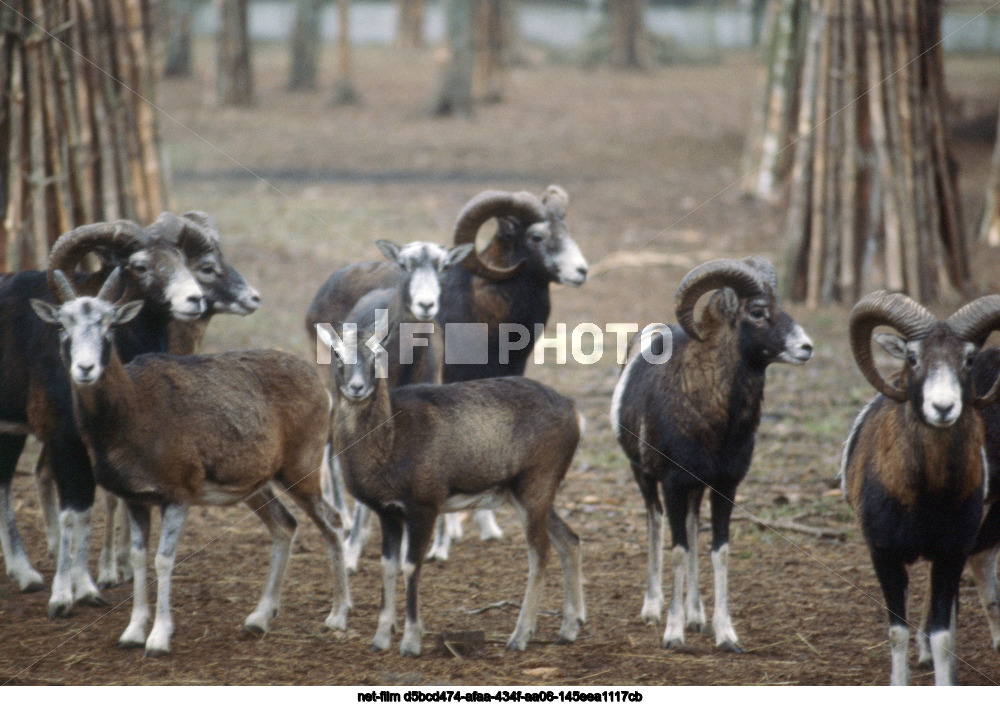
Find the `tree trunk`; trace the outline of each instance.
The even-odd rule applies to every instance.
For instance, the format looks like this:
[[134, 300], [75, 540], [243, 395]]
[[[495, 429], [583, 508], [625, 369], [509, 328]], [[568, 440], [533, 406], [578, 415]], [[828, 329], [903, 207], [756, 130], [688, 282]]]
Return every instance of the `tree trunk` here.
[[60, 234], [80, 225], [123, 218], [149, 223], [167, 206], [155, 103], [151, 41], [153, 2], [149, 0], [10, 0], [0, 5], [0, 184], [0, 271], [44, 268], [49, 247]]
[[979, 230], [979, 239], [994, 247], [1000, 246], [1000, 111], [998, 111], [998, 128], [985, 195], [985, 207]]
[[498, 102], [503, 99], [504, 73], [510, 61], [510, 47], [512, 43], [513, 28], [516, 18], [511, 0], [478, 0], [475, 34], [476, 80], [478, 87], [476, 93], [488, 102]]
[[472, 84], [475, 60], [473, 29], [476, 6], [476, 2], [469, 0], [446, 0], [445, 7], [449, 55], [443, 66], [430, 103], [429, 112], [436, 116], [456, 115], [470, 118], [473, 111]]
[[220, 22], [217, 40], [218, 48], [217, 99], [221, 105], [236, 106], [248, 106], [254, 104], [254, 90], [248, 24], [248, 0], [218, 0]]
[[337, 75], [330, 105], [350, 105], [357, 104], [360, 100], [360, 96], [353, 79], [352, 58], [350, 40], [350, 33], [349, 14], [350, 4], [349, 0], [337, 0], [338, 18], [337, 65]]
[[165, 0], [164, 5], [164, 14], [167, 26], [165, 32], [166, 40], [166, 53], [163, 76], [175, 78], [189, 77], [192, 73], [192, 29], [193, 17], [196, 6], [195, 0]]
[[395, 43], [398, 47], [410, 49], [424, 47], [424, 21], [426, 5], [426, 0], [398, 0], [398, 20]]
[[318, 62], [321, 49], [321, 13], [326, 0], [298, 0], [296, 4], [296, 15], [290, 38], [291, 62], [288, 89], [293, 90], [313, 91], [317, 89]]
[[625, 69], [640, 69], [648, 66], [648, 48], [646, 44], [647, 39], [644, 22], [645, 0], [607, 0], [607, 10], [609, 18], [611, 45], [611, 55], [610, 60], [613, 67]]
[[[942, 58], [940, 48], [941, 0], [810, 0], [807, 11], [799, 0], [782, 0], [776, 15], [771, 67], [760, 130], [752, 139], [747, 151], [759, 159], [750, 190], [760, 196], [773, 197], [786, 172], [782, 164], [791, 163], [785, 235], [785, 263], [790, 296], [811, 306], [838, 300], [851, 303], [865, 291], [878, 286], [902, 292], [922, 301], [933, 301], [948, 287], [964, 295], [968, 289], [969, 267], [960, 218], [956, 176], [941, 112], [944, 93]], [[793, 136], [784, 117], [797, 113], [799, 125]], [[788, 73], [795, 75], [794, 90], [786, 90]]]

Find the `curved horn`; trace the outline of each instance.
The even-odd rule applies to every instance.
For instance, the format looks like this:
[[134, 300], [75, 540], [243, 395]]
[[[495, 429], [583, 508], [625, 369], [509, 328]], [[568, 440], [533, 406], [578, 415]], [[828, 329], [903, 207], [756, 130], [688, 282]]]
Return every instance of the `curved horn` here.
[[143, 232], [136, 223], [126, 220], [113, 221], [82, 226], [63, 234], [53, 245], [49, 256], [47, 282], [50, 289], [56, 291], [54, 271], [60, 270], [64, 273], [71, 273], [86, 254], [99, 247], [108, 248], [118, 255], [128, 256], [145, 247], [145, 238]]
[[[475, 242], [476, 235], [481, 225], [492, 218], [503, 216], [510, 216], [517, 219], [526, 226], [546, 220], [545, 207], [538, 198], [527, 192], [514, 193], [497, 191], [484, 191], [473, 198], [463, 207], [456, 221], [453, 240], [455, 245]], [[463, 260], [463, 266], [474, 274], [490, 281], [495, 282], [506, 280], [516, 276], [524, 266], [524, 260], [510, 267], [498, 267], [488, 264], [481, 259], [478, 252], [474, 251]]]
[[850, 326], [850, 343], [856, 363], [868, 381], [882, 394], [898, 402], [906, 401], [908, 393], [888, 383], [877, 370], [871, 350], [871, 335], [876, 326], [883, 325], [892, 326], [908, 340], [925, 337], [937, 322], [937, 318], [924, 307], [903, 294], [878, 291], [867, 295], [857, 303], [851, 313]]
[[754, 255], [743, 259], [744, 262], [754, 268], [770, 286], [773, 291], [777, 292], [777, 274], [774, 266], [768, 259], [760, 255]]
[[221, 240], [220, 233], [215, 218], [209, 214], [201, 211], [191, 211], [183, 213], [182, 218], [189, 220], [200, 226], [203, 231], [204, 235], [214, 242], [217, 246], [221, 246]]
[[62, 271], [58, 269], [52, 272], [52, 278], [51, 282], [53, 295], [59, 304], [63, 304], [76, 298], [76, 294], [73, 289], [71, 284], [66, 276]]
[[[946, 322], [958, 337], [982, 347], [992, 331], [1000, 329], [1000, 295], [987, 295], [979, 298], [965, 305], [949, 317]], [[977, 407], [983, 407], [995, 403], [1000, 397], [1000, 375], [989, 390], [983, 395], [976, 395], [973, 404]]]
[[694, 308], [701, 296], [710, 291], [724, 287], [732, 288], [742, 298], [766, 293], [766, 283], [756, 270], [745, 262], [733, 259], [716, 259], [703, 264], [690, 271], [684, 278], [678, 287], [675, 297], [676, 314], [678, 322], [689, 336], [698, 341], [703, 340], [694, 323]]
[[145, 232], [149, 238], [162, 238], [174, 246], [184, 249], [189, 245], [193, 245], [198, 251], [209, 251], [217, 248], [219, 241], [215, 234], [200, 221], [201, 216], [208, 220], [208, 215], [201, 212], [191, 212], [181, 217], [169, 212], [162, 212], [153, 223], [146, 227]]

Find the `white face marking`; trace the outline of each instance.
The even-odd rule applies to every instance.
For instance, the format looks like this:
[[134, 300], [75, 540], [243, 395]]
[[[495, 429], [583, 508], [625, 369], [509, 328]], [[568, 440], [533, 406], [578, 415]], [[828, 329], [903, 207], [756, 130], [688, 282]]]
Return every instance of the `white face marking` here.
[[407, 244], [401, 248], [397, 257], [398, 264], [411, 273], [409, 284], [409, 297], [412, 315], [419, 321], [428, 321], [434, 318], [438, 312], [441, 289], [440, 276], [444, 269], [448, 260], [448, 249], [434, 243], [417, 241]]
[[547, 268], [556, 278], [559, 283], [574, 286], [581, 286], [587, 280], [588, 263], [578, 246], [572, 238], [564, 237], [561, 242], [561, 249], [554, 254], [546, 253], [545, 258]]
[[80, 385], [90, 385], [98, 380], [103, 371], [102, 359], [105, 346], [109, 345], [105, 336], [110, 326], [111, 312], [111, 305], [89, 297], [83, 297], [66, 303], [60, 308], [59, 319], [66, 332], [62, 336], [69, 338], [69, 373], [74, 382]]
[[785, 340], [785, 348], [777, 359], [778, 361], [795, 365], [800, 365], [810, 360], [813, 354], [813, 345], [811, 340], [800, 325], [796, 324]]
[[196, 318], [205, 312], [206, 305], [202, 290], [190, 272], [186, 268], [176, 271], [169, 281], [165, 291], [165, 298], [170, 303], [172, 312], [175, 317], [182, 320], [188, 320]]
[[947, 427], [953, 424], [958, 418], [962, 411], [961, 389], [954, 371], [944, 364], [937, 363], [930, 371], [923, 385], [923, 399], [922, 412], [928, 423], [937, 427]]

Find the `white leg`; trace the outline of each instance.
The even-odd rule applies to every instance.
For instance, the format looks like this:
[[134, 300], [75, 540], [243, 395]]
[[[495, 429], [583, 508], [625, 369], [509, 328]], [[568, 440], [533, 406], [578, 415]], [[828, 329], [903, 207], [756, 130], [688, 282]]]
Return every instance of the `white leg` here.
[[459, 512], [449, 513], [444, 514], [446, 529], [449, 537], [452, 542], [460, 542], [463, 538], [463, 528], [462, 524], [463, 518], [463, 513]]
[[740, 652], [744, 651], [739, 647], [737, 635], [731, 621], [728, 599], [728, 570], [729, 550], [728, 543], [723, 545], [716, 551], [712, 552], [712, 560], [714, 577], [715, 601], [713, 616], [713, 629], [715, 637], [716, 646], [727, 651]]
[[146, 560], [149, 531], [149, 509], [142, 507], [137, 507], [129, 509], [128, 516], [132, 530], [131, 535], [130, 558], [133, 576], [133, 605], [129, 624], [119, 639], [119, 648], [136, 648], [145, 646], [146, 632], [149, 619], [149, 610], [147, 592], [147, 569]]
[[513, 632], [506, 644], [506, 649], [510, 650], [523, 651], [526, 647], [530, 638], [535, 633], [538, 607], [543, 579], [544, 565], [540, 554], [535, 543], [543, 540], [548, 542], [548, 536], [541, 537], [533, 536], [528, 515], [523, 506], [513, 498], [511, 502], [520, 519], [527, 539], [529, 566], [527, 585], [518, 618]]
[[59, 514], [58, 491], [48, 458], [47, 450], [43, 447], [36, 464], [35, 471], [35, 479], [46, 531], [46, 537], [47, 551], [50, 557], [55, 558], [57, 554], [59, 542]]
[[684, 644], [684, 622], [685, 618], [683, 597], [686, 575], [687, 553], [683, 547], [679, 545], [673, 548], [671, 556], [671, 562], [673, 570], [673, 580], [671, 590], [671, 599], [668, 610], [667, 623], [662, 642], [664, 648], [671, 648], [678, 647]]
[[[416, 619], [411, 619], [408, 610], [404, 623], [404, 630], [400, 648], [400, 655], [416, 657], [421, 654], [423, 629], [419, 616], [419, 605], [415, 605], [415, 609], [417, 613]], [[411, 580], [416, 569], [415, 565], [407, 561], [403, 563], [403, 574], [404, 584], [409, 594]]]
[[907, 627], [900, 625], [895, 625], [889, 628], [889, 641], [891, 653], [891, 665], [890, 686], [905, 686], [909, 684], [909, 669], [907, 657], [909, 636], [909, 631]]
[[383, 579], [383, 603], [379, 614], [377, 630], [372, 645], [372, 650], [383, 651], [389, 648], [392, 635], [395, 631], [396, 619], [395, 594], [399, 568], [399, 549], [392, 558], [382, 557]]
[[52, 593], [48, 606], [49, 617], [66, 617], [70, 615], [73, 602], [72, 567], [73, 561], [72, 548], [75, 512], [67, 509], [59, 512], [60, 538], [56, 562], [56, 569], [52, 585]]
[[663, 567], [663, 513], [647, 507], [648, 547], [648, 565], [647, 588], [641, 613], [641, 617], [646, 624], [660, 623], [663, 605], [662, 579]]
[[990, 630], [994, 650], [1000, 651], [1000, 590], [997, 577], [998, 563], [1000, 556], [1000, 546], [985, 550], [969, 558], [969, 563], [977, 590]]
[[105, 521], [102, 540], [102, 546], [98, 566], [98, 585], [103, 588], [114, 586], [119, 583], [118, 556], [115, 545], [116, 530], [115, 523], [118, 504], [118, 498], [107, 491], [103, 491], [105, 514]]
[[271, 536], [272, 544], [269, 572], [263, 593], [255, 609], [245, 620], [243, 628], [256, 635], [262, 635], [267, 632], [270, 620], [277, 614], [280, 604], [280, 596], [296, 531], [296, 522], [294, 518], [270, 489], [266, 488], [249, 498], [246, 502], [264, 522]]
[[97, 606], [107, 605], [106, 601], [100, 597], [98, 589], [89, 572], [89, 544], [91, 525], [91, 509], [74, 514], [74, 544], [71, 577], [74, 602]]
[[954, 629], [954, 616], [949, 630], [940, 630], [930, 635], [931, 649], [934, 663], [935, 685], [955, 685], [956, 663]]
[[453, 517], [457, 517], [459, 513], [445, 513], [437, 517], [435, 524], [434, 535], [432, 545], [426, 557], [427, 561], [446, 561], [448, 557], [451, 540], [451, 535], [448, 525], [449, 520]]
[[7, 484], [0, 484], [0, 546], [3, 552], [6, 568], [6, 572], [18, 585], [20, 592], [31, 592], [41, 590], [44, 586], [43, 577], [32, 566], [20, 538], [17, 530], [11, 494], [11, 486]]
[[700, 590], [698, 570], [698, 508], [696, 503], [700, 501], [700, 495], [694, 495], [691, 500], [686, 518], [686, 530], [688, 542], [687, 561], [687, 586], [685, 601], [686, 628], [698, 632], [703, 632], [706, 626], [705, 607], [704, 603], [700, 596]]
[[493, 511], [488, 509], [475, 510], [474, 517], [474, 521], [479, 530], [481, 541], [488, 541], [492, 539], [499, 539], [503, 537], [503, 532], [496, 520]]
[[344, 490], [343, 472], [338, 457], [332, 454], [331, 444], [327, 443], [324, 448], [320, 477], [323, 496], [329, 506], [335, 509], [341, 517], [341, 524], [344, 529], [349, 531], [353, 524], [352, 515], [347, 509]]
[[354, 516], [351, 530], [345, 548], [345, 564], [348, 572], [352, 573], [357, 571], [361, 554], [370, 534], [370, 528], [369, 524], [371, 512], [367, 506], [360, 502], [355, 502]]
[[155, 565], [157, 576], [157, 603], [153, 626], [147, 639], [145, 654], [150, 657], [159, 657], [169, 653], [173, 626], [170, 602], [171, 581], [178, 543], [188, 511], [188, 506], [179, 504], [163, 506], [159, 546], [155, 559]]

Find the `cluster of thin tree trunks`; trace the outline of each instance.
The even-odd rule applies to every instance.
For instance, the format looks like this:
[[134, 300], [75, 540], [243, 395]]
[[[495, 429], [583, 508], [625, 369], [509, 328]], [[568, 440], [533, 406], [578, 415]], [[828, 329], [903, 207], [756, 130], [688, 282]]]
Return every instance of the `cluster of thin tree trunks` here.
[[50, 245], [61, 234], [80, 224], [126, 218], [145, 223], [152, 221], [166, 205], [165, 183], [153, 96], [152, 0], [6, 0], [0, 7], [0, 145], [2, 172], [0, 176], [0, 272], [44, 267]]

